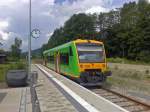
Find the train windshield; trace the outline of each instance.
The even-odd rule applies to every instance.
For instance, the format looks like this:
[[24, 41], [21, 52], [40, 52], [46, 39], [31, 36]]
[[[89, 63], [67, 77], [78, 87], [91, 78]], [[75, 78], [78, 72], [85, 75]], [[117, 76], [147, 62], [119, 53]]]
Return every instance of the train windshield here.
[[104, 62], [105, 57], [104, 54], [104, 50], [103, 45], [97, 44], [87, 43], [89, 44], [77, 44], [77, 49], [79, 58], [79, 62], [82, 63], [97, 63]]

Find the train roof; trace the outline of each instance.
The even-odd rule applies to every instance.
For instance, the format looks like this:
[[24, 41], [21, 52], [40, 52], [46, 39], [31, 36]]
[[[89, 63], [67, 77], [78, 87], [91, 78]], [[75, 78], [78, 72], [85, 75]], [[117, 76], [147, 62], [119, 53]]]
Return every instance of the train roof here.
[[64, 44], [63, 45], [59, 45], [58, 47], [55, 47], [51, 49], [44, 51], [43, 54], [46, 54], [51, 51], [55, 51], [60, 49], [63, 48], [67, 47], [72, 44], [75, 43], [86, 43], [91, 42], [92, 43], [103, 44], [103, 42], [94, 40], [86, 40], [78, 39]]

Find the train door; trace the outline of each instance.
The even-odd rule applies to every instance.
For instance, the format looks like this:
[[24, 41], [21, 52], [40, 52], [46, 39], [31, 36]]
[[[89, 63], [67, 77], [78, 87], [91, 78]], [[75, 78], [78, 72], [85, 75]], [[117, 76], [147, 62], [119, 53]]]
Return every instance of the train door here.
[[56, 72], [59, 73], [60, 73], [60, 56], [59, 51], [56, 55]]

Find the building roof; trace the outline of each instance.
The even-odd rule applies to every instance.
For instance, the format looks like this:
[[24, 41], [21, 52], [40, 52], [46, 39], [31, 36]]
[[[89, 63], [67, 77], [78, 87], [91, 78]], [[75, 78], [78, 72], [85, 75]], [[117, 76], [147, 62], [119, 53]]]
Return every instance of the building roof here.
[[0, 57], [6, 57], [6, 55], [4, 54], [0, 54]]

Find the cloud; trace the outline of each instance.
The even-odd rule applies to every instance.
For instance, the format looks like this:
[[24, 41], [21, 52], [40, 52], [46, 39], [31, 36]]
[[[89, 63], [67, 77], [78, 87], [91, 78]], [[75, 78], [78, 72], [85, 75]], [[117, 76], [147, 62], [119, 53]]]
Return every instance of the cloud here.
[[[36, 39], [32, 39], [32, 49], [40, 48], [42, 44], [48, 42], [49, 37], [55, 29], [56, 28], [58, 28], [63, 25], [66, 20], [70, 18], [73, 14], [82, 13], [92, 13], [96, 12], [97, 13], [102, 12], [106, 12], [113, 8], [117, 6], [118, 7], [122, 5], [125, 1], [134, 1], [132, 0], [32, 0], [32, 29], [37, 28], [41, 31], [41, 35], [40, 38]], [[5, 40], [3, 48], [7, 49], [8, 50], [13, 42], [15, 37], [18, 37], [22, 39], [23, 43], [22, 47], [23, 51], [26, 51], [28, 47], [29, 27], [29, 0], [0, 0], [0, 34]], [[11, 32], [12, 33], [7, 33], [7, 32]]]
[[150, 0], [146, 0], [148, 1], [149, 4], [150, 2]]
[[[0, 2], [0, 14], [1, 12], [0, 19], [0, 33], [2, 40], [3, 38], [2, 44], [3, 42], [3, 46], [2, 46], [5, 50], [9, 50], [9, 49], [12, 43], [13, 44], [15, 37], [18, 37], [22, 39], [23, 41], [23, 45], [26, 42], [27, 38], [26, 38], [28, 34], [28, 3], [29, 0], [5, 0], [1, 1]], [[26, 45], [23, 49], [25, 50], [27, 47]]]
[[53, 32], [49, 33], [48, 34], [47, 32], [46, 37], [48, 37], [52, 36]]
[[98, 14], [102, 12], [109, 12], [111, 10], [109, 9], [98, 6], [95, 6], [91, 8], [86, 11], [85, 13], [89, 13], [92, 14], [97, 13]]
[[6, 32], [5, 31], [8, 27], [9, 26], [9, 22], [5, 20], [0, 20], [0, 40], [2, 41], [3, 40], [7, 40], [8, 39], [8, 35], [10, 35]]
[[[21, 35], [18, 34], [14, 32], [2, 32], [3, 38], [2, 40], [0, 36], [0, 42], [4, 45], [0, 47], [6, 50], [10, 50], [11, 45], [14, 44], [14, 41], [16, 37], [21, 39]], [[23, 41], [24, 44], [23, 44], [22, 48], [24, 47], [28, 47], [27, 46], [26, 41]], [[1, 36], [1, 31], [0, 34]], [[25, 43], [26, 45], [24, 46]]]
[[18, 0], [1, 0], [0, 3], [1, 6], [8, 6], [13, 3], [17, 1]]
[[70, 16], [77, 13], [85, 13], [86, 11], [86, 13], [90, 12], [88, 13], [97, 12], [105, 12], [109, 10], [109, 8], [105, 8], [106, 1], [102, 0], [95, 0], [91, 2], [91, 0], [75, 0], [74, 2], [71, 0], [71, 3], [70, 0], [64, 0], [66, 1], [62, 1], [64, 2], [60, 4], [56, 4], [52, 6], [50, 6], [50, 9], [46, 11], [41, 13], [41, 14], [49, 17], [55, 25], [54, 29], [57, 25], [57, 27], [62, 26], [67, 19], [69, 19]]
[[1, 31], [0, 32], [0, 39], [3, 40], [8, 40], [8, 38], [9, 34], [5, 32]]
[[42, 0], [42, 4], [45, 5], [54, 5], [55, 1], [56, 0]]
[[0, 30], [6, 29], [9, 25], [9, 22], [7, 21], [2, 20], [1, 22], [0, 20]]
[[29, 0], [1, 0], [0, 2], [0, 6], [3, 7], [16, 8], [13, 6], [18, 6], [24, 4], [28, 4], [29, 2]]

